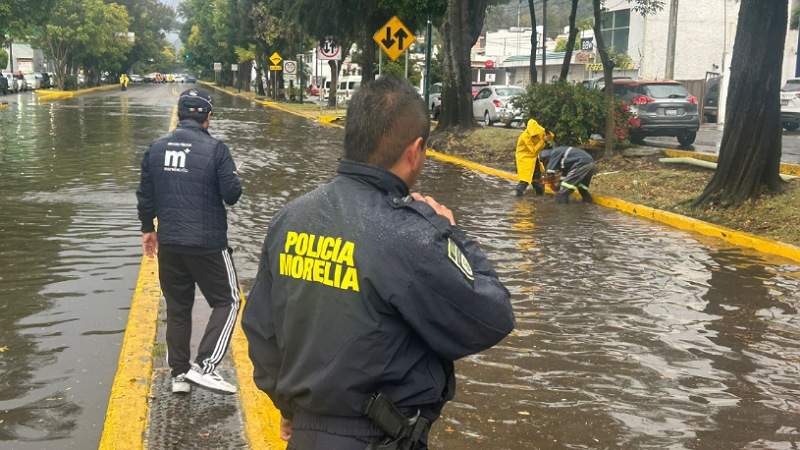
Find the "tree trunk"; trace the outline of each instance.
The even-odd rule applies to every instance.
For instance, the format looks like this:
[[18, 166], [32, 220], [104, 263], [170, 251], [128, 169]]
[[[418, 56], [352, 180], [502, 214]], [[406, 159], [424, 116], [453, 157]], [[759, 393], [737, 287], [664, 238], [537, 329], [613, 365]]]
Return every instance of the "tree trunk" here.
[[362, 59], [361, 63], [362, 69], [362, 85], [375, 80], [376, 45], [373, 41], [371, 36], [367, 36], [361, 46], [362, 52]]
[[531, 21], [532, 27], [531, 44], [530, 65], [529, 69], [530, 75], [530, 83], [534, 84], [538, 83], [538, 72], [536, 64], [536, 58], [538, 50], [538, 43], [537, 20], [534, 0], [528, 0]]
[[783, 188], [779, 174], [782, 149], [782, 139], [780, 101], [781, 73], [788, 17], [788, 0], [741, 0], [740, 11], [731, 65], [726, 118], [720, 151], [718, 167], [713, 177], [695, 204], [717, 203], [724, 206], [737, 205], [764, 192], [778, 192]]
[[608, 157], [612, 156], [614, 151], [615, 131], [615, 105], [613, 79], [614, 62], [611, 60], [601, 32], [602, 22], [602, 13], [601, 0], [593, 0], [594, 14], [594, 33], [603, 66], [604, 78], [604, 88], [607, 105], [607, 114], [605, 136], [605, 155]]
[[562, 65], [561, 73], [559, 79], [562, 82], [567, 81], [572, 57], [577, 35], [579, 30], [576, 27], [576, 19], [579, 0], [572, 0], [571, 10], [569, 18], [569, 27], [570, 31], [565, 56]]
[[330, 60], [328, 63], [331, 72], [330, 89], [329, 88], [328, 106], [332, 108], [336, 106], [336, 99], [338, 87], [338, 80], [339, 66], [338, 61]]
[[479, 37], [482, 30], [488, 0], [448, 0], [447, 10], [442, 28], [444, 39], [443, 51], [444, 59], [443, 67], [444, 73], [442, 100], [442, 111], [439, 123], [439, 128], [461, 128], [465, 129], [473, 127], [471, 60], [471, 49]]

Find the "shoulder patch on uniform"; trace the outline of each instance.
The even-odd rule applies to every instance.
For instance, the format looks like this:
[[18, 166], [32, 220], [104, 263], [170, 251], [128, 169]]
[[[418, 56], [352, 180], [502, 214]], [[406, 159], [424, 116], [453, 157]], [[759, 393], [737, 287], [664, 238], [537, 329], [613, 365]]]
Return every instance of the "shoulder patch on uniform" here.
[[448, 257], [454, 264], [464, 275], [469, 281], [474, 281], [474, 276], [473, 271], [466, 257], [456, 243], [450, 238], [448, 238]]

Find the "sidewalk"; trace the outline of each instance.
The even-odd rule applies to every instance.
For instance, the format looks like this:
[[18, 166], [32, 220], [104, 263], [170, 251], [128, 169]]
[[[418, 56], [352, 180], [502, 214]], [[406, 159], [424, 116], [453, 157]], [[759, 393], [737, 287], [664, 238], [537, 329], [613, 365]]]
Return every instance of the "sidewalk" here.
[[[166, 307], [163, 295], [160, 302], [156, 343], [153, 352], [153, 369], [152, 384], [149, 400], [149, 411], [147, 431], [145, 438], [145, 448], [152, 450], [191, 449], [234, 449], [249, 448], [244, 432], [242, 410], [238, 395], [222, 395], [194, 386], [190, 394], [171, 394], [171, 375], [166, 359]], [[195, 356], [211, 310], [204, 298], [199, 293], [196, 297], [192, 318], [192, 355]], [[229, 352], [218, 369], [224, 379], [238, 386], [235, 368]]]

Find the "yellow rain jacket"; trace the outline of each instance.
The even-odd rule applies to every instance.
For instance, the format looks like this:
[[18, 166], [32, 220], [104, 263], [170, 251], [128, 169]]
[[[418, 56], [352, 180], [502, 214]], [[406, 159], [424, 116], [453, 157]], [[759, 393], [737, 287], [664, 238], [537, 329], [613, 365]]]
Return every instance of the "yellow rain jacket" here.
[[518, 139], [516, 147], [516, 164], [519, 180], [528, 183], [532, 182], [536, 166], [539, 165], [540, 173], [544, 174], [544, 166], [538, 158], [540, 152], [545, 148], [547, 131], [536, 120], [530, 119], [525, 130]]
[[127, 88], [129, 81], [129, 79], [126, 74], [122, 73], [124, 74], [120, 75], [120, 79], [119, 79], [121, 87], [126, 88]]

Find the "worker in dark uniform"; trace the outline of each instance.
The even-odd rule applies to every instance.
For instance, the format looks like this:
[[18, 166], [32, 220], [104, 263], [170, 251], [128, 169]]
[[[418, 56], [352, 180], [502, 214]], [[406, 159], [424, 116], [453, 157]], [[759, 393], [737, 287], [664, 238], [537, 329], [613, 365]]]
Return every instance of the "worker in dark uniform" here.
[[5, 76], [1, 70], [0, 72], [0, 94], [5, 95], [9, 94], [8, 93], [9, 88], [8, 84], [8, 80]]
[[243, 328], [248, 340], [256, 385], [270, 396], [282, 415], [282, 438], [289, 440], [289, 450], [425, 449], [430, 425], [455, 393], [454, 360], [492, 347], [514, 329], [514, 319], [508, 292], [480, 248], [458, 227], [451, 211], [430, 197], [410, 193], [423, 168], [430, 121], [423, 101], [407, 81], [385, 76], [362, 87], [351, 99], [347, 114], [343, 159], [334, 180], [289, 203], [274, 217], [264, 243], [257, 277], [244, 311]]
[[[190, 391], [190, 382], [217, 392], [231, 394], [236, 392], [236, 387], [223, 379], [216, 371], [228, 348], [239, 308], [238, 283], [227, 238], [227, 220], [226, 205], [234, 205], [240, 198], [242, 189], [230, 151], [225, 144], [209, 135], [208, 130], [213, 108], [211, 96], [200, 89], [190, 89], [181, 94], [178, 105], [179, 126], [172, 133], [154, 142], [145, 153], [141, 165], [141, 183], [137, 191], [139, 218], [142, 224], [144, 254], [151, 257], [157, 253], [159, 264], [159, 277], [167, 308], [167, 325], [166, 336], [169, 365], [172, 371], [172, 393], [186, 393]], [[190, 364], [190, 343], [195, 285], [199, 288], [213, 310], [197, 352], [196, 364]], [[158, 235], [153, 221], [158, 218]]]
[[556, 202], [561, 203], [568, 203], [572, 193], [578, 190], [583, 201], [589, 203], [593, 200], [589, 188], [595, 169], [595, 161], [589, 153], [580, 148], [565, 146], [560, 146], [555, 148], [542, 151], [539, 156], [540, 159], [546, 167], [546, 176], [551, 179], [555, 175], [560, 178], [560, 183], [554, 181], [552, 188], [556, 193]]

